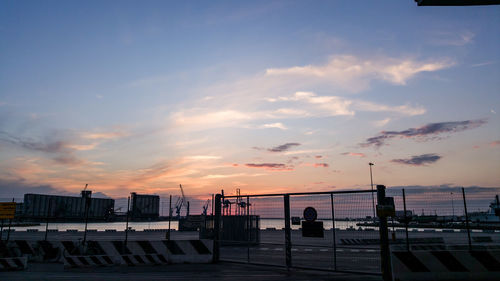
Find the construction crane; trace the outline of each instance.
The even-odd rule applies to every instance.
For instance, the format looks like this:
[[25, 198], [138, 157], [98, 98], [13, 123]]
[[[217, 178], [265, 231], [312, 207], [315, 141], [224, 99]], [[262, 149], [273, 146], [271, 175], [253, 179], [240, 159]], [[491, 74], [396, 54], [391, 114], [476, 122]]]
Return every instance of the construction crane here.
[[202, 207], [203, 207], [203, 210], [202, 215], [206, 216], [207, 214], [208, 207], [210, 203], [210, 199], [208, 199]]

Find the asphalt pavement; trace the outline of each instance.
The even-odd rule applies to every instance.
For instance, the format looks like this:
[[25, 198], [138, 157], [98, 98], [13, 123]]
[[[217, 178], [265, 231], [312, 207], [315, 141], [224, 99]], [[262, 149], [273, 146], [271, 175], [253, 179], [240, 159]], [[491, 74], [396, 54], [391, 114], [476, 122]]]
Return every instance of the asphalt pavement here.
[[43, 280], [51, 281], [64, 280], [87, 280], [98, 281], [102, 280], [111, 281], [115, 280], [119, 281], [138, 280], [236, 280], [240, 281], [249, 280], [316, 280], [362, 280], [366, 281], [375, 280], [382, 280], [380, 276], [343, 273], [335, 273], [305, 270], [292, 270], [288, 271], [285, 269], [267, 266], [263, 266], [247, 265], [222, 262], [218, 264], [178, 264], [162, 266], [120, 267], [75, 269], [65, 269], [64, 271], [60, 265], [48, 264], [39, 264], [31, 266], [29, 271], [9, 272], [0, 272], [0, 280], [6, 281]]

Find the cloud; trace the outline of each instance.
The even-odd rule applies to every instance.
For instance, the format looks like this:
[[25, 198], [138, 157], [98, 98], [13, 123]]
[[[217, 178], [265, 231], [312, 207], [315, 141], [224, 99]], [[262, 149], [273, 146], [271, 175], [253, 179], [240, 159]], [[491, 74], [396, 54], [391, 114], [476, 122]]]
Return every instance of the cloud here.
[[492, 142], [491, 141], [490, 146], [500, 146], [500, 140], [497, 140]]
[[314, 93], [310, 92], [297, 92], [291, 97], [280, 97], [279, 100], [282, 101], [300, 101], [308, 103], [316, 106], [326, 111], [330, 116], [347, 115], [354, 115], [353, 111], [348, 108], [352, 103], [352, 101], [336, 96], [319, 96]]
[[287, 151], [291, 148], [295, 146], [299, 146], [301, 144], [299, 143], [287, 143], [282, 145], [281, 145], [271, 148], [267, 149], [267, 151], [272, 152], [282, 152]]
[[355, 115], [356, 110], [371, 112], [390, 112], [410, 116], [420, 115], [425, 113], [426, 109], [421, 106], [413, 106], [408, 104], [395, 106], [386, 105], [362, 100], [350, 99], [337, 96], [320, 96], [312, 92], [296, 92], [293, 96], [285, 97], [279, 97], [271, 102], [302, 102], [314, 107], [306, 111], [304, 109], [298, 110], [289, 108], [285, 109], [280, 109], [273, 114], [279, 113], [278, 111], [292, 115], [294, 113], [299, 116], [350, 116]]
[[394, 58], [384, 57], [373, 59], [365, 59], [351, 55], [339, 55], [331, 57], [325, 65], [314, 65], [296, 66], [285, 68], [271, 68], [266, 70], [266, 75], [271, 76], [285, 76], [303, 80], [314, 79], [326, 81], [337, 86], [356, 92], [366, 89], [373, 80], [380, 80], [399, 85], [405, 85], [409, 79], [422, 72], [433, 72], [453, 66], [455, 63], [448, 59], [432, 60], [424, 62], [409, 58], [398, 59]]
[[322, 167], [326, 168], [329, 167], [329, 164], [325, 163], [316, 163], [315, 162], [314, 167]]
[[373, 121], [373, 124], [377, 127], [382, 127], [388, 124], [391, 120], [391, 118], [386, 118], [381, 120], [375, 121]]
[[293, 170], [293, 167], [280, 163], [257, 163], [259, 164], [253, 163], [249, 163], [245, 164], [246, 167], [255, 168], [261, 168], [269, 170], [278, 171], [288, 171]]
[[363, 158], [367, 156], [363, 153], [349, 152], [343, 152], [345, 153], [341, 153], [341, 155], [345, 155], [350, 156], [360, 157]]
[[[10, 199], [15, 198], [17, 203], [22, 198], [24, 198], [24, 194], [30, 193], [39, 194], [55, 195], [72, 196], [80, 196], [80, 192], [72, 192], [62, 189], [56, 188], [49, 184], [36, 184], [30, 183], [23, 179], [12, 180], [0, 179], [0, 200], [5, 202], [5, 199]], [[105, 198], [109, 198], [107, 195], [101, 192], [93, 192], [92, 197]]]
[[193, 156], [187, 156], [186, 159], [193, 160], [215, 160], [223, 158], [221, 156], [205, 155], [195, 155]]
[[128, 134], [124, 132], [120, 132], [113, 131], [109, 132], [90, 132], [82, 133], [81, 136], [82, 138], [89, 139], [114, 139], [123, 137], [128, 135]]
[[453, 46], [463, 46], [472, 43], [475, 36], [476, 35], [472, 32], [468, 31], [464, 31], [460, 32], [438, 32], [435, 34], [435, 38], [431, 39], [430, 42], [436, 45]]
[[402, 159], [394, 159], [390, 161], [396, 163], [400, 164], [416, 166], [424, 166], [428, 164], [434, 163], [443, 157], [436, 154], [432, 153], [430, 154], [426, 154], [415, 156], [410, 157], [412, 158]]
[[483, 119], [471, 120], [448, 122], [430, 123], [425, 125], [418, 128], [410, 128], [406, 130], [400, 131], [383, 131], [377, 136], [368, 138], [365, 143], [359, 144], [364, 147], [372, 146], [379, 147], [385, 144], [386, 141], [393, 138], [419, 138], [425, 140], [426, 137], [431, 136], [436, 136], [440, 134], [449, 133], [454, 133], [476, 128], [481, 126], [487, 122], [486, 120]]
[[316, 159], [320, 159], [324, 156], [320, 155], [316, 155], [315, 157]]
[[498, 63], [495, 61], [486, 61], [484, 62], [470, 65], [472, 66], [470, 67], [480, 67], [489, 65]]
[[265, 124], [262, 125], [258, 128], [277, 128], [283, 130], [287, 130], [288, 128], [283, 125], [284, 124], [277, 122], [279, 123], [275, 123]]
[[48, 153], [56, 153], [65, 151], [67, 143], [62, 140], [45, 141], [40, 141], [29, 138], [20, 137], [14, 136], [6, 132], [0, 131], [0, 141], [2, 141], [28, 150], [45, 152]]

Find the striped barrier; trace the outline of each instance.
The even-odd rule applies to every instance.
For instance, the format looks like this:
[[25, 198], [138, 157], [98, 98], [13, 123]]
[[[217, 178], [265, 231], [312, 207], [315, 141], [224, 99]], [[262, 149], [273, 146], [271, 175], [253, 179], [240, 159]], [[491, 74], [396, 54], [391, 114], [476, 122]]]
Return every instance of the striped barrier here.
[[65, 269], [66, 268], [71, 268], [92, 267], [101, 267], [112, 266], [120, 264], [120, 262], [115, 260], [111, 257], [106, 255], [88, 255], [84, 256], [65, 256], [63, 259]]
[[0, 258], [0, 271], [8, 271], [23, 270], [27, 268], [27, 258], [25, 257], [16, 257], [12, 258]]
[[[125, 245], [123, 241], [96, 241], [106, 254], [113, 256], [121, 256], [124, 260], [124, 264], [131, 265], [135, 265], [144, 264], [139, 260], [135, 259], [136, 254], [143, 259], [145, 264], [182, 263], [208, 263], [212, 262], [213, 254], [213, 241], [209, 240], [159, 240], [155, 241], [130, 241]], [[152, 259], [143, 255], [152, 255]], [[125, 257], [129, 257], [128, 262]], [[133, 255], [134, 259], [129, 258]]]
[[482, 250], [466, 251], [454, 251], [438, 250], [436, 251], [392, 251], [391, 256], [393, 275], [394, 280], [404, 281], [407, 280], [500, 280], [500, 251], [486, 251]]
[[[28, 260], [34, 262], [62, 262], [66, 268], [122, 265], [129, 266], [152, 265], [161, 265], [177, 263], [211, 263], [213, 258], [213, 240], [171, 240], [141, 241], [129, 241], [125, 244], [123, 240], [117, 241], [94, 241], [90, 240], [84, 245], [79, 241], [66, 240], [56, 241], [32, 240], [34, 241], [20, 240], [14, 240], [7, 243], [1, 243], [0, 249], [5, 256], [11, 258], [15, 258], [19, 257], [25, 264]], [[14, 267], [13, 261], [3, 262], [5, 268], [19, 268], [19, 265]]]
[[169, 264], [169, 263], [164, 255], [158, 254], [147, 254], [143, 255], [121, 255], [122, 263], [120, 263], [128, 266], [149, 265], [154, 265]]

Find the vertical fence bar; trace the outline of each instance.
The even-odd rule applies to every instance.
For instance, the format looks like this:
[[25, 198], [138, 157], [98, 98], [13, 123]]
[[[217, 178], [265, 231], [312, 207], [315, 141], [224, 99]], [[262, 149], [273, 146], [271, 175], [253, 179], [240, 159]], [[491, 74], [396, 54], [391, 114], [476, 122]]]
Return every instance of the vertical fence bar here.
[[[336, 237], [335, 222], [334, 203], [334, 198], [332, 193], [330, 194], [331, 200], [331, 206], [332, 222], [333, 240], [333, 250], [334, 266], [334, 270], [337, 270], [337, 260], [336, 241]], [[373, 197], [373, 192], [372, 195]]]
[[216, 193], [214, 202], [215, 212], [213, 219], [214, 219], [214, 224], [213, 233], [214, 237], [213, 254], [213, 263], [217, 263], [219, 261], [220, 257], [220, 237], [221, 215], [221, 200], [222, 196], [221, 194], [217, 194]]
[[171, 238], [171, 227], [172, 211], [172, 195], [170, 195], [169, 198], [169, 210], [168, 225], [167, 240], [170, 240]]
[[284, 205], [285, 227], [285, 243], [286, 261], [286, 265], [288, 269], [292, 266], [291, 247], [292, 249], [291, 240], [291, 236], [290, 215], [290, 197], [287, 193], [284, 196]]
[[[381, 262], [382, 276], [384, 281], [388, 281], [392, 280], [392, 276], [390, 256], [387, 219], [385, 214], [378, 215], [379, 221], [379, 228], [381, 252]], [[377, 205], [384, 205], [385, 201], [385, 185], [377, 185]]]
[[129, 195], [128, 200], [127, 206], [126, 221], [125, 238], [124, 246], [126, 246], [128, 239], [128, 233], [129, 217], [130, 201], [130, 197]]
[[48, 208], [48, 210], [46, 218], [46, 222], [45, 235], [44, 240], [47, 241], [48, 233], [48, 229], [50, 214], [51, 206], [53, 199], [52, 201], [52, 197], [49, 201]]
[[469, 250], [472, 250], [471, 240], [470, 231], [469, 220], [467, 208], [466, 201], [465, 193], [465, 189], [462, 187], [463, 200], [464, 206], [465, 215], [466, 223], [466, 227], [468, 236], [468, 240]]
[[247, 261], [249, 264], [250, 260], [250, 250], [251, 232], [251, 227], [249, 209], [250, 204], [249, 201], [249, 196], [247, 196], [246, 208], [247, 226], [247, 232], [246, 230], [247, 236]]
[[406, 198], [405, 194], [405, 190], [403, 187], [402, 191], [403, 197], [404, 213], [405, 227], [406, 241], [406, 245], [407, 251], [410, 251], [409, 239], [408, 226], [409, 221], [408, 220], [407, 213]]
[[[10, 234], [12, 222], [12, 219], [9, 219], [8, 231], [7, 236], [7, 237], [6, 241], [8, 242], [10, 238]], [[12, 198], [12, 202], [15, 202], [14, 199], [15, 198]]]

